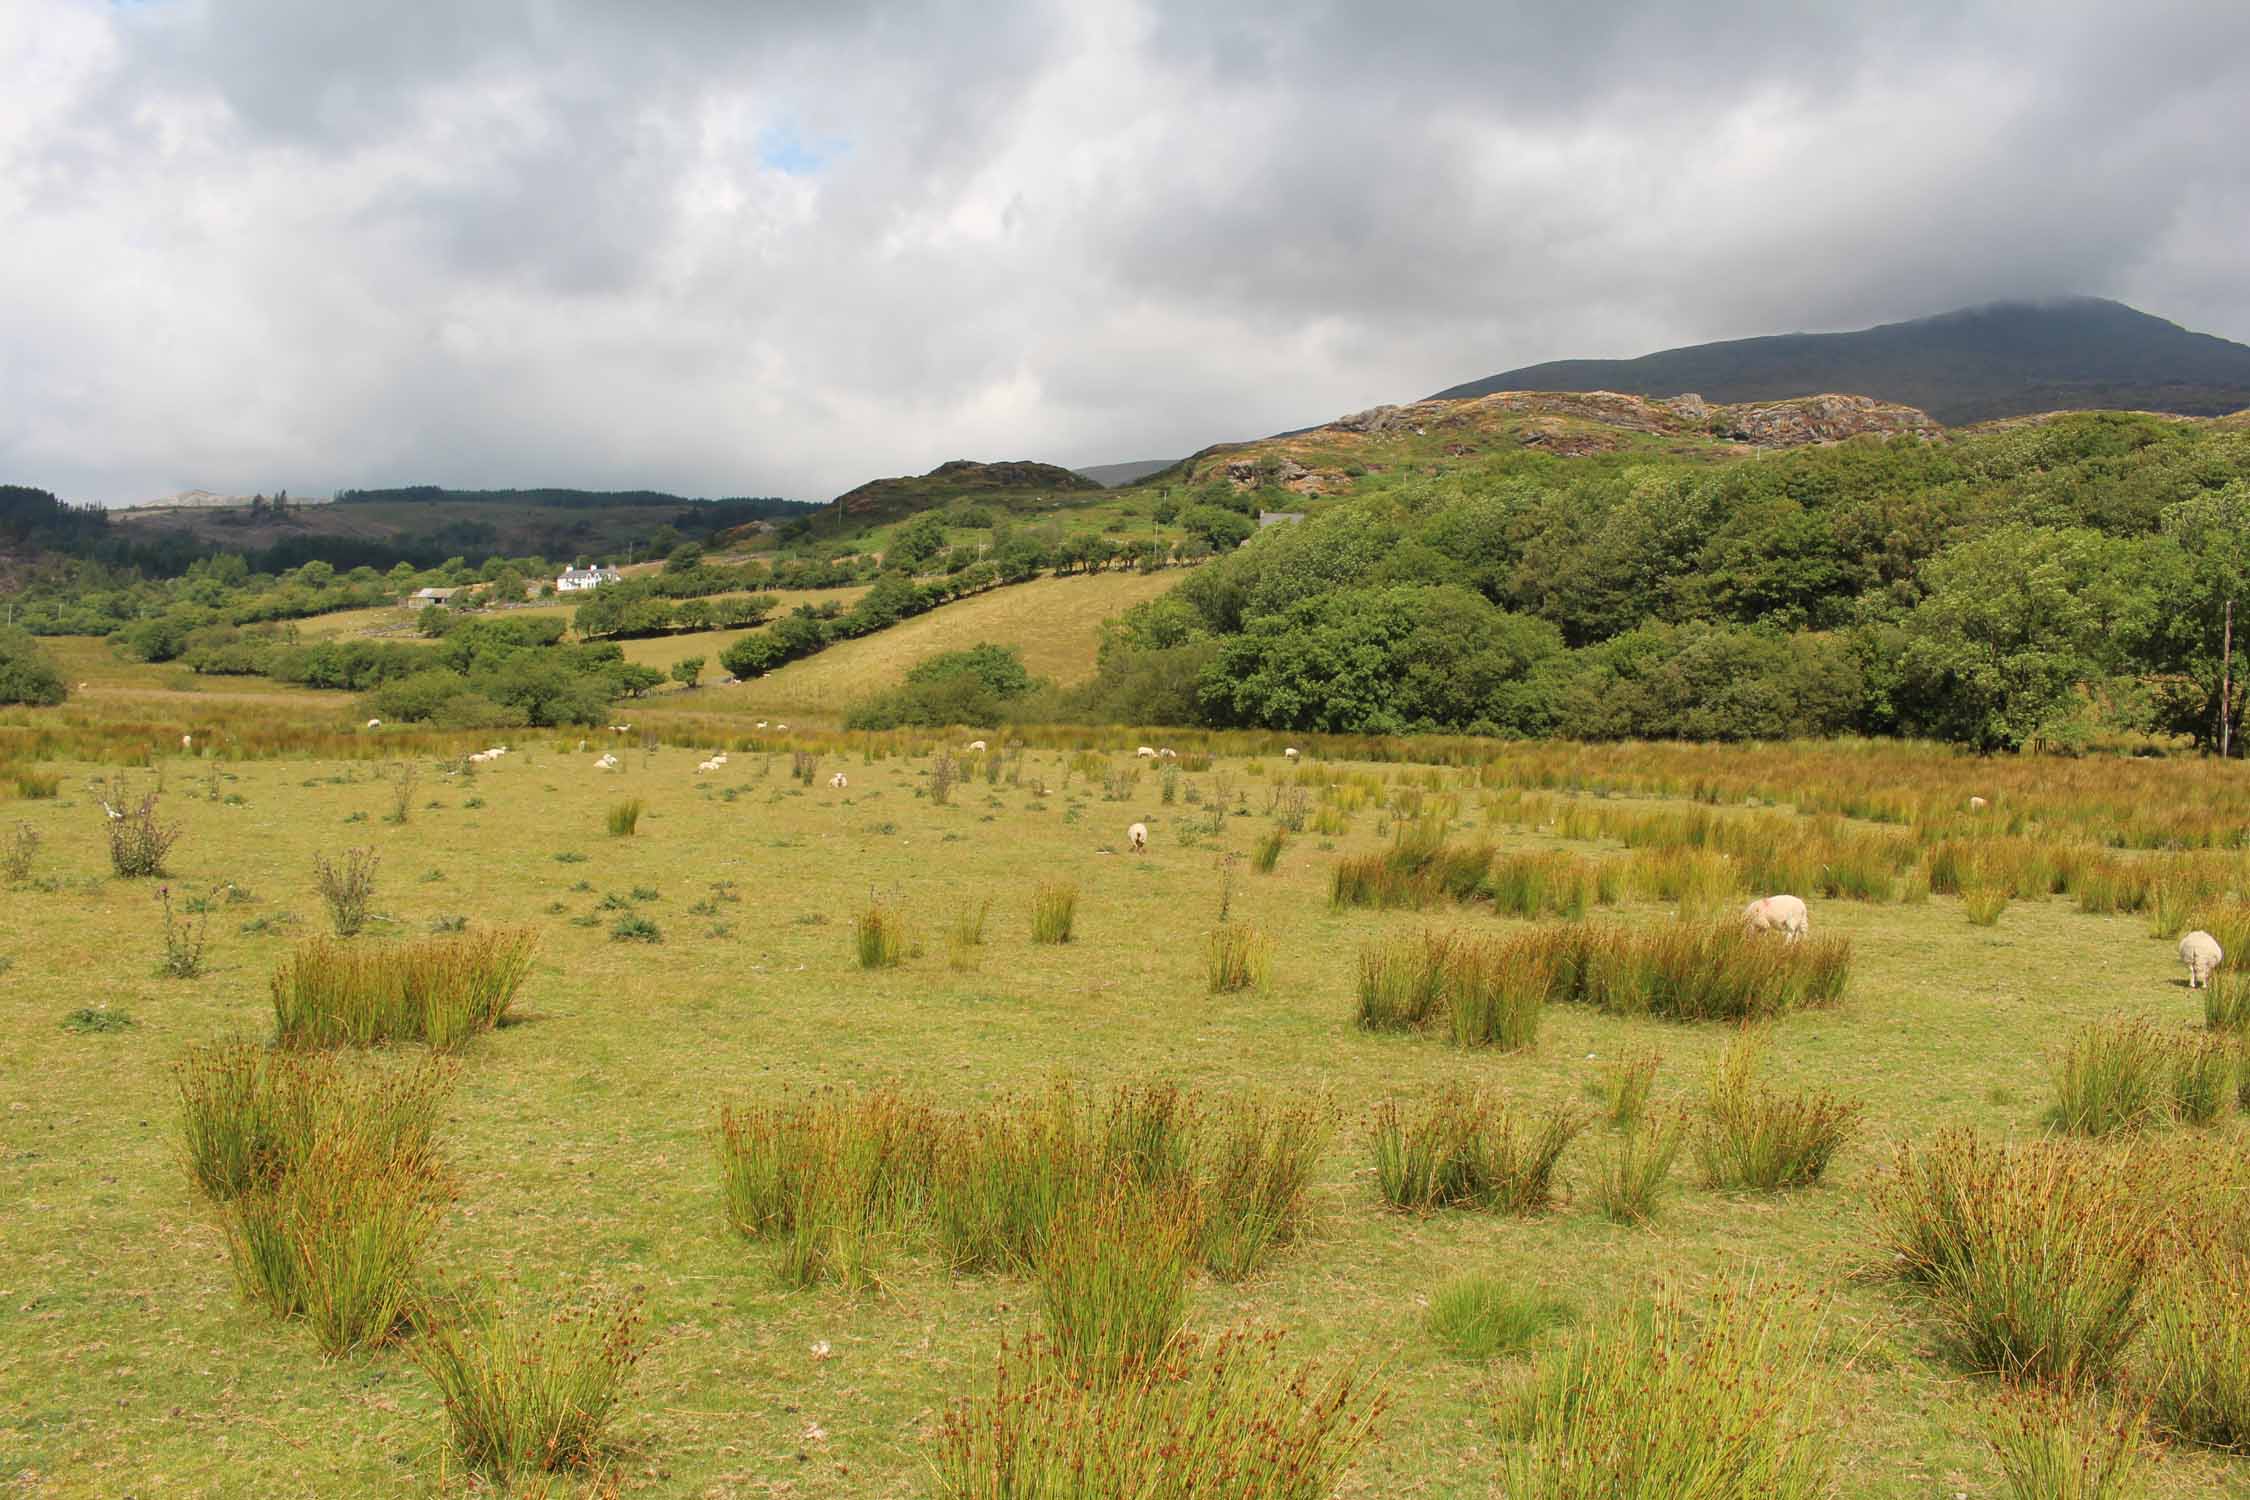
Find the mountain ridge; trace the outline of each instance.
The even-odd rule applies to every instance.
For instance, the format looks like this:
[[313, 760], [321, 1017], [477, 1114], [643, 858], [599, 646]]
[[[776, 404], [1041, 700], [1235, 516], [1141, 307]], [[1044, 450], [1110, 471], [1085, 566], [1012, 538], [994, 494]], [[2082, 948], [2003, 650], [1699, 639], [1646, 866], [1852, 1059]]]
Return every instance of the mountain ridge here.
[[1986, 303], [1916, 319], [1841, 332], [1774, 334], [1665, 349], [1630, 359], [1570, 359], [1525, 366], [1444, 388], [1428, 400], [1460, 400], [1506, 391], [1610, 391], [1653, 398], [1692, 392], [1717, 405], [1768, 402], [1816, 391], [1848, 391], [1919, 409], [1949, 427], [2060, 410], [2127, 409], [2211, 418], [2250, 407], [2250, 346], [2192, 330], [2110, 299], [2071, 297]]

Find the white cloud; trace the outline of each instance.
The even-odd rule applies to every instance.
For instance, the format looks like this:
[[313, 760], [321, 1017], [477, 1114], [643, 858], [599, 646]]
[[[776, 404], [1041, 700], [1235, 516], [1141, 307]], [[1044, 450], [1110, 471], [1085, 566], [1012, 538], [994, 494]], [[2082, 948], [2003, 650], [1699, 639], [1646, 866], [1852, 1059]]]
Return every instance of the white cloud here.
[[2250, 128], [2250, 11], [2230, 4], [2149, 6], [2130, 28], [2092, 0], [2041, 6], [1862, 7], [1741, 0], [1688, 13], [1655, 0], [1573, 6], [1083, 0], [1070, 5], [455, 1], [165, 0], [128, 7], [18, 0], [0, 13], [0, 326], [0, 478], [116, 502], [189, 486], [307, 490], [386, 483], [627, 485], [824, 498], [866, 478], [969, 455], [1083, 462], [1176, 454], [1551, 357], [1633, 354], [1674, 342], [1910, 316], [1999, 295], [2110, 293], [2216, 333], [2250, 337], [2238, 252], [2250, 214], [2250, 167], [2232, 147]]

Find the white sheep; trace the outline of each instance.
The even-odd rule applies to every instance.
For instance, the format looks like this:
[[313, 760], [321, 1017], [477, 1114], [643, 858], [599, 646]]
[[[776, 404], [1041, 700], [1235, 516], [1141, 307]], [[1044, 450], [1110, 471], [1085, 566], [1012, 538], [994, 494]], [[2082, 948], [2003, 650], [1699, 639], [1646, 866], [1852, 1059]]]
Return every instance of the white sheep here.
[[2181, 959], [2188, 969], [2190, 989], [2206, 987], [2212, 974], [2224, 959], [2223, 951], [2215, 938], [2206, 931], [2196, 930], [2188, 933], [2181, 939], [2178, 950]]
[[1139, 821], [1129, 825], [1127, 832], [1130, 850], [1138, 855], [1146, 852], [1148, 833], [1147, 826]]
[[1153, 747], [1141, 746], [1135, 751], [1137, 758], [1156, 758], [1157, 752]]
[[611, 754], [605, 754], [596, 761], [597, 767], [604, 770], [615, 769], [619, 763], [616, 757]]
[[715, 754], [711, 758], [712, 764], [716, 766], [724, 766], [728, 761], [728, 757], [724, 752]]
[[192, 750], [193, 746], [193, 738], [192, 734], [182, 734], [180, 743], [183, 750]]
[[1809, 917], [1805, 903], [1795, 895], [1779, 894], [1752, 901], [1743, 911], [1745, 926], [1750, 932], [1780, 931], [1787, 941], [1793, 943], [1809, 934]]
[[366, 722], [365, 728], [370, 731], [378, 729], [382, 727], [382, 721], [378, 718], [372, 718]]
[[756, 721], [755, 728], [762, 730], [768, 728], [768, 721]]
[[846, 789], [848, 785], [848, 780], [845, 774], [839, 771], [830, 778], [829, 784], [832, 789], [841, 790]]
[[1980, 795], [1972, 795], [1967, 800], [1967, 809], [1973, 812], [1983, 810], [1989, 806], [1987, 799]]
[[972, 752], [984, 752], [988, 749], [986, 740], [978, 739], [968, 743], [966, 750]]
[[789, 726], [785, 723], [780, 723], [775, 726], [777, 732], [788, 732]]
[[1298, 749], [1294, 747], [1289, 747], [1284, 749], [1283, 754], [1285, 758], [1290, 761], [1294, 761], [1299, 758], [1300, 753]]
[[1177, 759], [1177, 753], [1175, 750], [1168, 748], [1161, 748], [1158, 752], [1159, 758], [1164, 759]]
[[716, 761], [706, 760], [697, 766], [696, 773], [700, 775], [721, 769]]

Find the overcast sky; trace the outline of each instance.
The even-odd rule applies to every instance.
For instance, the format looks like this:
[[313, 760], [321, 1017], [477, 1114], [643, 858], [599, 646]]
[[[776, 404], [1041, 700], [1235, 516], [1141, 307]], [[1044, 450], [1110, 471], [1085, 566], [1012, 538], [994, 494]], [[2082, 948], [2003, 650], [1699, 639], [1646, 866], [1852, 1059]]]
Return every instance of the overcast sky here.
[[823, 499], [865, 479], [970, 456], [1082, 463], [1177, 456], [1552, 357], [1632, 355], [1682, 342], [1887, 321], [2009, 295], [2109, 294], [2197, 329], [2250, 341], [2250, 2], [1808, 0], [1538, 0], [1244, 0], [0, 0], [0, 479], [123, 503], [197, 486], [234, 493], [398, 484], [626, 486]]

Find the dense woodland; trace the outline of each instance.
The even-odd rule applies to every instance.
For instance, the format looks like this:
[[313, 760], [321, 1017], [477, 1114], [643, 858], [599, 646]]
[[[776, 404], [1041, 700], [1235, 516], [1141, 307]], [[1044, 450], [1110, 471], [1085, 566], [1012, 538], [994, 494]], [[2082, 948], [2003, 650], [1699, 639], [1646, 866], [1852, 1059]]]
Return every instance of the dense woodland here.
[[1519, 736], [1757, 738], [1854, 733], [1928, 735], [1979, 749], [2076, 745], [2108, 731], [2148, 731], [2212, 742], [2218, 729], [2223, 605], [2250, 594], [2250, 428], [2098, 412], [1959, 436], [1949, 443], [1865, 440], [1726, 463], [1637, 457], [1524, 460], [1479, 471], [1397, 476], [1300, 524], [1264, 532], [1114, 624], [1096, 683], [1047, 705], [1058, 716], [1363, 732], [1451, 729]]

